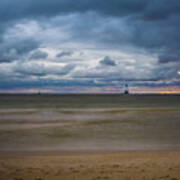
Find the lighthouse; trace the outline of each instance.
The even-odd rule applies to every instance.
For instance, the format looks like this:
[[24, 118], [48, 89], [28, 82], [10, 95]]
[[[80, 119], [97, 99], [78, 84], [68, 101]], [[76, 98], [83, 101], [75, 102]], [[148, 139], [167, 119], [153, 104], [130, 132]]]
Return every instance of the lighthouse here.
[[124, 93], [125, 94], [129, 94], [128, 84], [125, 84]]

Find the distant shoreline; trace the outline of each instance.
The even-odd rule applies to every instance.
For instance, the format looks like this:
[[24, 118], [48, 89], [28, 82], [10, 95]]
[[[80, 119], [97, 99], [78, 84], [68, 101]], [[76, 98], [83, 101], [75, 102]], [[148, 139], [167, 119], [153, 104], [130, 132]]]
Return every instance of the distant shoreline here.
[[52, 95], [65, 96], [180, 96], [180, 94], [178, 93], [173, 94], [169, 94], [163, 93], [165, 94], [159, 93], [132, 93], [128, 94], [120, 93], [46, 93], [40, 92], [42, 93], [0, 93], [0, 96], [8, 96], [8, 95], [12, 96], [31, 95], [29, 96], [34, 95], [41, 95], [45, 96], [43, 95], [49, 95], [47, 96], [51, 95], [54, 96]]

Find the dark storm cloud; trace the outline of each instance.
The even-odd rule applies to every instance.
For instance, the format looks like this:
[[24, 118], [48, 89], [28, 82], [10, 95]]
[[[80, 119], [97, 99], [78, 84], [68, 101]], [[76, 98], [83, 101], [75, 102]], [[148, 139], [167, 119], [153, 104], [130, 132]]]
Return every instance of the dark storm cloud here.
[[153, 0], [152, 2], [151, 0], [151, 4], [150, 2], [147, 7], [145, 12], [144, 13], [144, 17], [146, 20], [150, 20], [152, 21], [157, 20], [161, 20], [166, 19], [174, 15], [176, 15], [180, 13], [180, 4], [179, 0], [171, 0], [173, 1], [165, 0], [159, 0], [157, 1]]
[[16, 39], [13, 41], [14, 40], [9, 40], [3, 41], [0, 45], [0, 63], [7, 62], [11, 62], [15, 60], [22, 59], [22, 56], [27, 54], [33, 50], [39, 47], [39, 43], [37, 41], [30, 39], [24, 39], [22, 40]]
[[[88, 39], [92, 38], [96, 41], [96, 38], [104, 43], [113, 45], [118, 44], [130, 46], [131, 45], [137, 47], [154, 50], [158, 47], [172, 50], [180, 48], [180, 37], [179, 33], [180, 29], [179, 25], [180, 1], [178, 0], [130, 0], [114, 0], [110, 1], [98, 0], [100, 1], [92, 0], [79, 0], [75, 1], [71, 0], [56, 0], [52, 1], [46, 0], [25, 0], [27, 1], [17, 0], [12, 1], [8, 0], [2, 0], [0, 3], [0, 17], [3, 17], [2, 20], [7, 20], [29, 18], [33, 19], [39, 17], [51, 17], [59, 15], [78, 13], [94, 12], [102, 16], [102, 21], [106, 21], [107, 16], [116, 18], [127, 17], [125, 23], [129, 30], [119, 30], [124, 25], [116, 23], [111, 27], [105, 26], [101, 31], [101, 35], [97, 34], [98, 26], [95, 19], [91, 20], [85, 15], [84, 18], [78, 19], [77, 25], [73, 25], [73, 21], [71, 22], [72, 26], [72, 34], [75, 35], [71, 38], [81, 39], [85, 38]], [[48, 19], [44, 20], [48, 23]], [[92, 23], [88, 22], [92, 20]]]
[[79, 79], [68, 79], [64, 80], [58, 79], [60, 80], [46, 79], [35, 79], [33, 80], [26, 81], [14, 80], [8, 81], [0, 80], [0, 89], [7, 89], [26, 88], [26, 89], [30, 88], [49, 87], [53, 89], [54, 86], [54, 88], [61, 87], [59, 88], [68, 87], [80, 86], [96, 87], [107, 87], [107, 85], [110, 86], [117, 85], [120, 87], [124, 87], [125, 84], [128, 83], [129, 87], [137, 86], [142, 87], [140, 86], [153, 87], [165, 87], [173, 85], [180, 85], [180, 81], [169, 81], [171, 82], [162, 81], [154, 79], [146, 80], [137, 80], [139, 81], [132, 79], [116, 79], [116, 81], [114, 84], [110, 78], [108, 81], [100, 81], [101, 83], [94, 82], [93, 80], [89, 79], [83, 79], [85, 80]]
[[8, 63], [13, 61], [17, 59], [15, 58], [18, 58], [17, 54], [15, 50], [11, 50], [7, 52], [1, 52], [0, 59], [0, 63]]
[[[130, 13], [123, 16], [106, 16], [94, 14], [90, 14], [79, 17], [72, 19], [71, 23], [72, 31], [72, 39], [82, 42], [88, 42], [96, 44], [100, 43], [100, 47], [111, 48], [116, 48], [128, 50], [134, 48], [145, 51], [151, 55], [153, 53], [158, 56], [163, 55], [168, 53], [173, 54], [180, 54], [180, 22], [180, 15], [176, 8], [179, 9], [180, 1], [173, 1], [171, 5], [169, 1], [159, 1], [148, 1], [148, 6], [142, 11], [137, 12], [137, 14]], [[153, 18], [154, 8], [158, 9], [156, 13], [156, 20], [154, 16]], [[167, 10], [169, 12], [166, 14]]]
[[163, 63], [176, 62], [180, 61], [180, 54], [175, 55], [177, 54], [173, 55], [168, 55], [164, 54], [164, 55], [159, 56], [159, 63]]
[[83, 13], [89, 11], [95, 11], [99, 13], [108, 15], [117, 16], [138, 13], [144, 9], [147, 5], [148, 1], [144, 0], [138, 1], [140, 0], [114, 0], [108, 1], [100, 0], [98, 1], [94, 0], [88, 1], [90, 0], [75, 0], [77, 1], [69, 0], [55, 0], [51, 1], [47, 0], [37, 0], [39, 1], [33, 0], [16, 0], [12, 1], [8, 0], [2, 0], [0, 4], [0, 17], [4, 17], [1, 19], [4, 21], [20, 18], [34, 17], [41, 16], [53, 16], [58, 14], [67, 13], [71, 13], [78, 12]]
[[[52, 87], [50, 86], [59, 87], [67, 86], [65, 87], [71, 86], [69, 87], [78, 86], [92, 86], [92, 87], [96, 84], [91, 80], [80, 81], [78, 80], [61, 80], [43, 79], [35, 79], [37, 80], [28, 81], [24, 81], [22, 84], [22, 81], [20, 81], [12, 80], [11, 82], [7, 81], [0, 80], [0, 88], [3, 89], [20, 88], [28, 88], [45, 87]], [[101, 86], [103, 85], [98, 85]]]
[[38, 50], [32, 53], [34, 54], [31, 55], [31, 59], [46, 59], [48, 57], [48, 53]]
[[39, 43], [37, 41], [30, 39], [27, 39], [23, 40], [17, 43], [17, 44], [15, 43], [13, 47], [14, 48], [16, 49], [17, 53], [21, 55], [24, 54], [28, 53], [33, 50], [38, 48], [39, 47]]
[[113, 16], [123, 16], [130, 15], [139, 14], [146, 19], [150, 20], [154, 20], [165, 19], [171, 16], [180, 12], [180, 4], [179, 0], [139, 0], [113, 0], [109, 1], [99, 0], [98, 1], [94, 0], [75, 0], [77, 1], [69, 0], [55, 0], [51, 1], [47, 0], [16, 0], [12, 1], [8, 0], [1, 0], [0, 7], [0, 15], [1, 19], [5, 21], [13, 19], [22, 18], [42, 16], [53, 16], [58, 14], [71, 13], [79, 12], [82, 13], [89, 11], [94, 11], [101, 14]]
[[66, 56], [70, 56], [74, 53], [71, 51], [64, 51], [62, 52], [57, 54], [56, 57], [60, 58]]
[[53, 65], [46, 66], [43, 64], [32, 63], [28, 64], [24, 63], [20, 63], [22, 64], [17, 64], [17, 66], [15, 66], [14, 70], [17, 74], [18, 73], [23, 76], [35, 76], [37, 77], [49, 75], [65, 75], [69, 73], [70, 73], [70, 71], [74, 69], [75, 66], [73, 65], [67, 65], [63, 67], [60, 67]]
[[105, 56], [107, 57], [104, 57], [104, 59], [102, 59], [99, 63], [103, 65], [110, 66], [116, 66], [116, 64], [114, 60], [112, 60], [109, 56]]

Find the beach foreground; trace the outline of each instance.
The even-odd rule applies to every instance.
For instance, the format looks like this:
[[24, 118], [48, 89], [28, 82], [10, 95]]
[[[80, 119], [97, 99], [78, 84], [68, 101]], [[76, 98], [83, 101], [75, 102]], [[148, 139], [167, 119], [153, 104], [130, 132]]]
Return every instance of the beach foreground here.
[[176, 180], [180, 179], [180, 152], [168, 151], [155, 151], [147, 152], [131, 152], [101, 153], [97, 152], [91, 153], [79, 152], [66, 154], [60, 153], [27, 153], [17, 153], [12, 154], [6, 153], [0, 155], [0, 179], [3, 180], [86, 180], [104, 180], [102, 179], [121, 180]]
[[0, 97], [0, 180], [104, 180], [176, 180], [180, 180], [180, 96], [171, 96], [145, 95], [141, 96], [135, 95], [130, 95], [126, 96], [120, 95], [75, 95], [69, 96], [59, 95], [55, 96], [51, 95], [13, 95], [11, 96], [5, 95]]

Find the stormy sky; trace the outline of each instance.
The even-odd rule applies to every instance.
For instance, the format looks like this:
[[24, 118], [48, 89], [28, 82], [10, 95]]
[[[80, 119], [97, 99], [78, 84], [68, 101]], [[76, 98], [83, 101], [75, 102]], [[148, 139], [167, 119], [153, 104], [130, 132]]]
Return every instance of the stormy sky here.
[[180, 93], [180, 0], [112, 0], [110, 1], [98, 0], [11, 0], [0, 0], [0, 92], [14, 93], [12, 92], [20, 93], [24, 92], [33, 93], [40, 91], [50, 93], [115, 93], [122, 92], [124, 84], [128, 83], [132, 92], [171, 92]]

